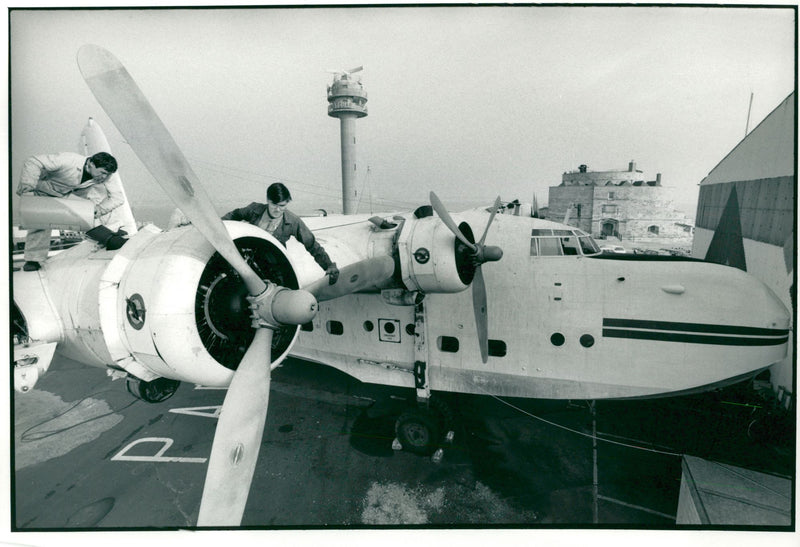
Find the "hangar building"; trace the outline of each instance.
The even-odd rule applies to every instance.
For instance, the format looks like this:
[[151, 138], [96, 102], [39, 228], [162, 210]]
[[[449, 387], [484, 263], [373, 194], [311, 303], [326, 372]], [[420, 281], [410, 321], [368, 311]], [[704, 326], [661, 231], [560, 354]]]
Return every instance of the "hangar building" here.
[[[796, 188], [795, 93], [791, 93], [756, 127], [701, 181], [692, 251], [692, 256], [737, 267], [759, 278], [769, 286], [791, 311], [795, 312], [796, 288], [793, 282], [795, 267], [795, 192]], [[793, 383], [792, 356], [795, 348], [790, 347], [789, 357], [771, 368], [771, 381], [775, 390], [791, 395]], [[746, 303], [742, 303], [742, 310], [746, 311]]]

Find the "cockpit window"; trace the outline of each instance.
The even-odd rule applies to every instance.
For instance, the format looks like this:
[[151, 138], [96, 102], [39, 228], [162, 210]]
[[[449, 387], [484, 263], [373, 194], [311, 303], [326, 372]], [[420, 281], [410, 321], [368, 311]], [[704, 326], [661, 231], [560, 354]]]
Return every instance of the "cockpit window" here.
[[596, 254], [601, 252], [597, 244], [589, 235], [578, 238], [584, 255]]
[[530, 256], [573, 256], [588, 255], [600, 253], [600, 249], [591, 237], [583, 231], [579, 230], [533, 229], [531, 235]]
[[579, 255], [580, 253], [578, 245], [578, 238], [573, 236], [574, 237], [560, 237], [564, 255], [572, 256]]
[[543, 237], [539, 239], [539, 252], [540, 256], [560, 256], [564, 254], [560, 243], [560, 239], [556, 237]]

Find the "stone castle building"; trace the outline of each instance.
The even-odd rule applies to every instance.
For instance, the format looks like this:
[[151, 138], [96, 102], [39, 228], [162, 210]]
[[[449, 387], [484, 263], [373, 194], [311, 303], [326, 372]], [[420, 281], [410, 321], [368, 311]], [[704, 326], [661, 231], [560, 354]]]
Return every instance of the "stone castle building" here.
[[691, 241], [693, 221], [675, 209], [671, 189], [661, 186], [661, 174], [657, 174], [655, 180], [645, 181], [641, 170], [637, 169], [635, 162], [631, 161], [627, 170], [589, 171], [587, 165], [581, 165], [578, 170], [564, 173], [559, 186], [549, 188], [548, 207], [548, 218], [559, 221], [565, 218], [568, 208], [570, 212], [568, 223], [600, 239], [612, 237], [634, 241], [660, 240]]

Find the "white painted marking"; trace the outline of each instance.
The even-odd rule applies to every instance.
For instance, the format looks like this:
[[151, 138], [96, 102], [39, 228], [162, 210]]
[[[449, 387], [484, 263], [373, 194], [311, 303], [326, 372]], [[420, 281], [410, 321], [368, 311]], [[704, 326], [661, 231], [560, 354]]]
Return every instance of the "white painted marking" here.
[[221, 405], [216, 406], [209, 406], [195, 407], [171, 409], [168, 411], [173, 413], [191, 415], [218, 419], [221, 411]]
[[[203, 463], [207, 461], [207, 458], [197, 458], [167, 457], [163, 456], [164, 452], [173, 444], [173, 440], [169, 438], [152, 437], [154, 438], [145, 438], [139, 439], [129, 444], [118, 453], [110, 459], [113, 461], [136, 461], [159, 462], [196, 463]], [[146, 442], [154, 442], [163, 444], [161, 448], [154, 456], [130, 456], [125, 454], [133, 447]]]

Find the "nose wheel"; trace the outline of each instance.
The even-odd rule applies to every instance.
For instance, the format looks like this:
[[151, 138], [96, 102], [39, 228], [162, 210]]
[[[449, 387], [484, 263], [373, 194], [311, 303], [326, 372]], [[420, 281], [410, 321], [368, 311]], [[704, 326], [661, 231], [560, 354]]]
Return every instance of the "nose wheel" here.
[[396, 438], [392, 447], [398, 450], [406, 450], [413, 453], [433, 457], [434, 461], [440, 461], [443, 454], [443, 447], [453, 441], [452, 414], [448, 406], [441, 400], [432, 398], [425, 403], [420, 403], [403, 411], [396, 421], [395, 428]]

